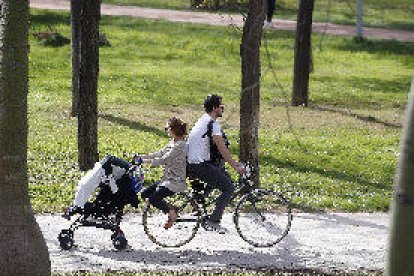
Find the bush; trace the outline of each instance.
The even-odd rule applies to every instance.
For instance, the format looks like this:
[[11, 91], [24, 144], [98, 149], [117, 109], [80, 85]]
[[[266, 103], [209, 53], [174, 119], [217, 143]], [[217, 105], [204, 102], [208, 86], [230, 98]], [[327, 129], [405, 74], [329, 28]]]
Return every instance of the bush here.
[[70, 40], [59, 33], [54, 31], [48, 30], [50, 31], [35, 33], [34, 36], [40, 43], [41, 45], [46, 46], [60, 47], [66, 45], [70, 43]]

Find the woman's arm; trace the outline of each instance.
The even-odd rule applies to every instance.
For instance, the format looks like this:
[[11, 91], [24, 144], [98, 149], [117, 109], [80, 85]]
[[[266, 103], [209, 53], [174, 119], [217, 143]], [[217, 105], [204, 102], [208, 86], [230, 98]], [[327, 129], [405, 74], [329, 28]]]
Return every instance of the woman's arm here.
[[176, 143], [171, 149], [166, 151], [161, 157], [157, 157], [153, 159], [152, 158], [151, 164], [154, 166], [159, 166], [164, 165], [170, 161], [179, 159], [180, 157], [184, 159], [186, 156], [186, 143], [184, 142], [182, 143]]
[[[168, 145], [167, 145], [158, 151], [144, 155], [143, 155], [140, 157], [144, 160], [142, 161], [147, 163], [150, 162], [147, 160], [150, 160], [159, 157], [163, 156], [168, 149], [167, 150]], [[148, 161], [146, 162], [145, 160], [146, 160]]]

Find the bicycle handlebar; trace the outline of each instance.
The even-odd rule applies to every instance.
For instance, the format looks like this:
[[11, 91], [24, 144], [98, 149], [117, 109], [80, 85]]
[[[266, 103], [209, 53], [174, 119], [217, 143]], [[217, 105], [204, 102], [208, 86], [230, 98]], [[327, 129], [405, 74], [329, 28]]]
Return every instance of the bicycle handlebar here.
[[244, 164], [242, 163], [245, 168], [246, 172], [242, 175], [241, 174], [241, 178], [246, 180], [250, 180], [253, 174], [253, 166], [248, 163]]

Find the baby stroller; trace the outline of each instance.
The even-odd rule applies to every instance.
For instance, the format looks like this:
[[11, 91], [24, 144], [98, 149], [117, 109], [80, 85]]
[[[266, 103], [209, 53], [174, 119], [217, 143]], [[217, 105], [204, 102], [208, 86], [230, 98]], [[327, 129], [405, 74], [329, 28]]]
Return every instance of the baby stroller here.
[[129, 204], [137, 209], [139, 202], [137, 194], [142, 188], [144, 180], [144, 176], [141, 164], [143, 160], [136, 160], [135, 156], [131, 163], [110, 155], [108, 155], [96, 164], [94, 168], [87, 173], [79, 182], [83, 185], [87, 185], [99, 188], [95, 198], [92, 202], [86, 202], [83, 208], [80, 208], [76, 211], [79, 215], [69, 228], [61, 230], [58, 238], [61, 248], [65, 250], [70, 250], [74, 244], [74, 232], [80, 227], [86, 227], [91, 226], [112, 231], [111, 239], [115, 248], [119, 250], [124, 249], [127, 245], [127, 240], [123, 232], [120, 228], [120, 223], [122, 219], [124, 207]]

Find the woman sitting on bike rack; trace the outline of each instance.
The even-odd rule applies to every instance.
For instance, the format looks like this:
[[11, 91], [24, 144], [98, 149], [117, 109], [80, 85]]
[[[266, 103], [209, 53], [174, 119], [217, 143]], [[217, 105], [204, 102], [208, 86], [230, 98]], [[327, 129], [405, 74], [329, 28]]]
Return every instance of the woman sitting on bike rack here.
[[187, 186], [186, 181], [186, 165], [187, 145], [185, 139], [187, 132], [187, 124], [178, 118], [173, 117], [169, 119], [166, 130], [172, 139], [166, 146], [159, 151], [142, 156], [141, 157], [144, 163], [149, 163], [153, 166], [157, 167], [163, 165], [164, 167], [164, 172], [161, 179], [142, 191], [141, 196], [144, 199], [148, 199], [149, 203], [166, 214], [168, 213], [168, 219], [164, 226], [165, 230], [171, 228], [177, 218], [177, 213], [173, 206], [167, 203], [164, 198], [171, 196], [178, 192], [182, 192], [186, 190]]

